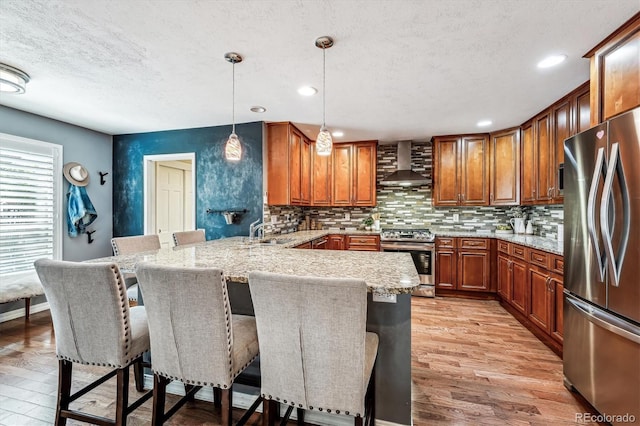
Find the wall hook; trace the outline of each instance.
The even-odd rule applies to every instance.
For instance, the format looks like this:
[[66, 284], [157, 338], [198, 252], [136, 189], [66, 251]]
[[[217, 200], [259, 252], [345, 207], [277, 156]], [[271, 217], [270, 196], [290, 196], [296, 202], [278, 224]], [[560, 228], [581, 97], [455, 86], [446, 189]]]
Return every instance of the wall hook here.
[[104, 176], [108, 175], [110, 173], [106, 172], [104, 173], [99, 171], [100, 179], [100, 184], [103, 185], [106, 183]]
[[88, 237], [88, 244], [89, 244], [93, 243], [94, 239], [92, 238], [92, 234], [96, 232], [95, 230], [91, 231], [86, 231], [86, 233]]

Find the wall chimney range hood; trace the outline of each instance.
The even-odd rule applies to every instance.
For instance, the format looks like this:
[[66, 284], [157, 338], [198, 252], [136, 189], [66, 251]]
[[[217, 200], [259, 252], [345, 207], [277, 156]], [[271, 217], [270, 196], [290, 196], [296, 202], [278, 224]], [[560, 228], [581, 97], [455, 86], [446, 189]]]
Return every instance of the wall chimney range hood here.
[[397, 170], [386, 177], [381, 182], [382, 185], [391, 186], [421, 186], [431, 184], [431, 180], [418, 173], [411, 170], [411, 141], [399, 141], [397, 147], [398, 153]]

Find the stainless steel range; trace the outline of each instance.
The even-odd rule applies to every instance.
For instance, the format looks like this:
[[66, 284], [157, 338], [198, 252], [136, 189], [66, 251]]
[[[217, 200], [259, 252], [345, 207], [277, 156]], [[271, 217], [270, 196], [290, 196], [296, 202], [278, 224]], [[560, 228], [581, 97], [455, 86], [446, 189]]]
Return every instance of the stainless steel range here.
[[435, 235], [431, 233], [429, 229], [386, 229], [381, 231], [381, 251], [407, 252], [411, 254], [416, 268], [419, 275], [421, 284], [419, 288], [412, 293], [414, 296], [431, 297], [435, 297], [434, 278], [434, 261]]

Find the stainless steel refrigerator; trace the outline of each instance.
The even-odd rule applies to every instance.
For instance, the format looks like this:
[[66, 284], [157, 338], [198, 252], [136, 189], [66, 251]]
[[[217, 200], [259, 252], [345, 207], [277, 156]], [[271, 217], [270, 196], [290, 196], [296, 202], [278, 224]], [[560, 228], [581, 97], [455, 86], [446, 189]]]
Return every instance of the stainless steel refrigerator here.
[[613, 424], [628, 424], [630, 415], [640, 423], [640, 107], [565, 140], [564, 187], [564, 257], [565, 265], [563, 365], [566, 386], [577, 391]]

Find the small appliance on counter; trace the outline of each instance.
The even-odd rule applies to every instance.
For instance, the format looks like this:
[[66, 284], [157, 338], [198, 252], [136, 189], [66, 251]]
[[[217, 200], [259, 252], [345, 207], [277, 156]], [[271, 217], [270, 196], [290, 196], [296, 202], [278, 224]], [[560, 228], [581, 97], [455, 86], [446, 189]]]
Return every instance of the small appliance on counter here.
[[420, 279], [420, 287], [412, 293], [413, 296], [430, 297], [435, 297], [434, 272], [434, 265], [435, 235], [428, 229], [386, 229], [381, 231], [381, 241], [380, 246], [382, 251], [397, 252], [406, 252], [411, 254]]

